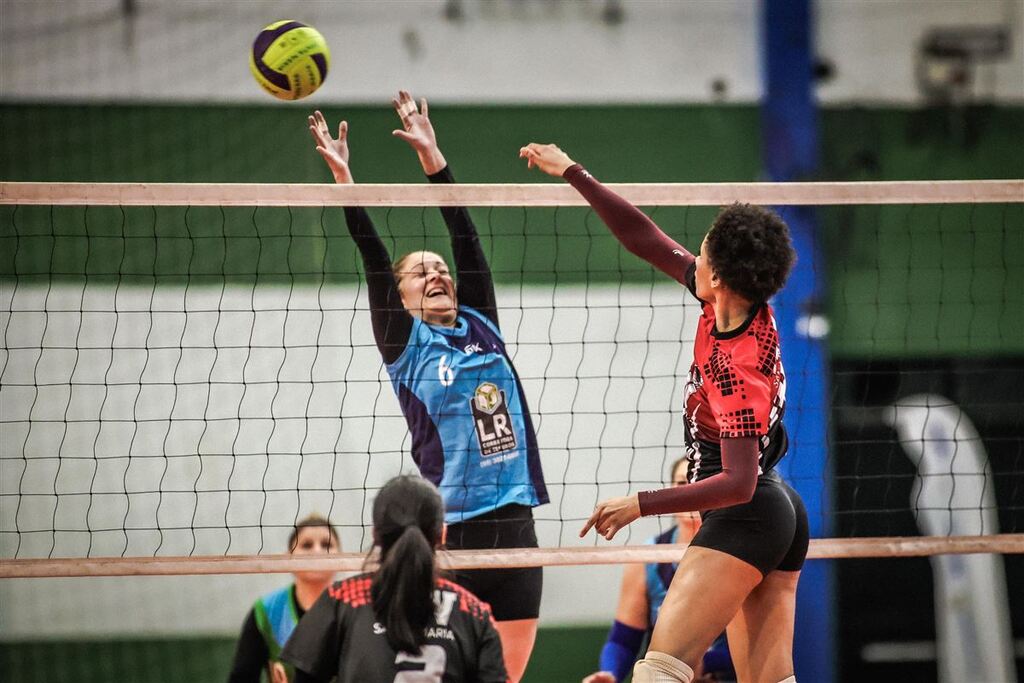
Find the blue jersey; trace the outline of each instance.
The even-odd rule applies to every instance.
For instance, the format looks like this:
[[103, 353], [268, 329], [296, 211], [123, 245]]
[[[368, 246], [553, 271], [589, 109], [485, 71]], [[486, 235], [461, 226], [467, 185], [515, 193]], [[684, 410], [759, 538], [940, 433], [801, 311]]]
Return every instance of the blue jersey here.
[[[294, 585], [290, 585], [265, 595], [257, 600], [253, 607], [253, 611], [257, 626], [266, 644], [270, 661], [279, 662], [281, 651], [299, 621], [299, 612], [294, 596]], [[293, 673], [286, 664], [286, 670], [289, 680], [293, 680]]]
[[411, 433], [413, 458], [423, 476], [438, 487], [445, 502], [447, 523], [457, 523], [514, 503], [531, 507], [548, 502], [534, 429], [521, 384], [507, 353], [501, 331], [485, 316], [469, 306], [460, 306], [454, 327], [432, 325], [414, 318], [407, 346], [396, 361], [386, 366]]

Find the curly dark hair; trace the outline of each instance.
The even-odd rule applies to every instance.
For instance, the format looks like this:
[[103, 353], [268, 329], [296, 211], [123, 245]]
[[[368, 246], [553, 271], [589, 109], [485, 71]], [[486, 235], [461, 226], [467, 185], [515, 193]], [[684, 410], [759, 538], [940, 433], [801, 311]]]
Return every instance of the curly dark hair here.
[[788, 227], [779, 215], [769, 209], [754, 205], [737, 203], [723, 208], [714, 221], [707, 235], [706, 250], [709, 265], [727, 287], [753, 303], [765, 302], [782, 288], [796, 260], [796, 254], [791, 242]]

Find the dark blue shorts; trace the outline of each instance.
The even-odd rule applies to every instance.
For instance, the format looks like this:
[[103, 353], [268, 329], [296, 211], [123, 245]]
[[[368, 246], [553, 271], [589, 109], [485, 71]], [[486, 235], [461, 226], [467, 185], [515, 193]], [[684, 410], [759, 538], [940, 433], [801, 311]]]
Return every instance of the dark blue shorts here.
[[[503, 621], [538, 618], [543, 582], [543, 571], [539, 566], [525, 568], [461, 570], [452, 572], [453, 580], [490, 604], [495, 621]], [[519, 505], [506, 505], [487, 514], [448, 526], [446, 547], [453, 550], [460, 549], [527, 548], [538, 546], [531, 507]]]
[[765, 575], [775, 570], [796, 571], [802, 569], [809, 543], [809, 529], [806, 510], [799, 496], [777, 473], [771, 471], [759, 478], [752, 500], [744, 504], [702, 512], [702, 526], [690, 544], [724, 552], [752, 565]]

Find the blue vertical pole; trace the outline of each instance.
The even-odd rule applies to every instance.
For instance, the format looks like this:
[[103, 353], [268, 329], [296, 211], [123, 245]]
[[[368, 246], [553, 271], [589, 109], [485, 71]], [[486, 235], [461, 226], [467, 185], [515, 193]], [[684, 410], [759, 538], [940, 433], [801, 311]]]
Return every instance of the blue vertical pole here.
[[[782, 472], [802, 497], [807, 508], [812, 538], [832, 536], [832, 470], [829, 455], [829, 362], [824, 337], [820, 333], [820, 303], [825, 301], [824, 263], [817, 240], [815, 210], [805, 207], [787, 207], [781, 211], [789, 226], [799, 260], [787, 284], [773, 302], [782, 341], [783, 360], [787, 373], [787, 409], [785, 420], [791, 443], [788, 457], [782, 461]], [[772, 181], [790, 181], [809, 177], [818, 169], [818, 112], [813, 93], [813, 70], [811, 0], [763, 0], [762, 22], [764, 90], [762, 106], [762, 141], [764, 169]], [[835, 597], [833, 568], [827, 560], [806, 562], [798, 591], [794, 646], [794, 657], [797, 680], [818, 683], [832, 683], [835, 679]]]

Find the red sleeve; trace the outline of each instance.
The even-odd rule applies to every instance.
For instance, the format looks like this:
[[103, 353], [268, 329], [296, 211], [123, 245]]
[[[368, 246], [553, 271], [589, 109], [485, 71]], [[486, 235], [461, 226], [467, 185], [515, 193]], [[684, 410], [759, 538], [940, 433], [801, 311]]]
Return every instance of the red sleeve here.
[[674, 513], [685, 511], [697, 511], [721, 508], [748, 502], [753, 495], [758, 475], [758, 439], [753, 437], [723, 439], [721, 443], [722, 461], [722, 471], [703, 480], [694, 483], [653, 491], [640, 492], [637, 496], [642, 516]]
[[576, 164], [564, 171], [563, 176], [588, 202], [626, 249], [645, 260], [680, 283], [687, 285], [687, 273], [696, 259], [693, 255], [663, 232], [648, 216], [617, 194], [605, 187], [580, 165]]

